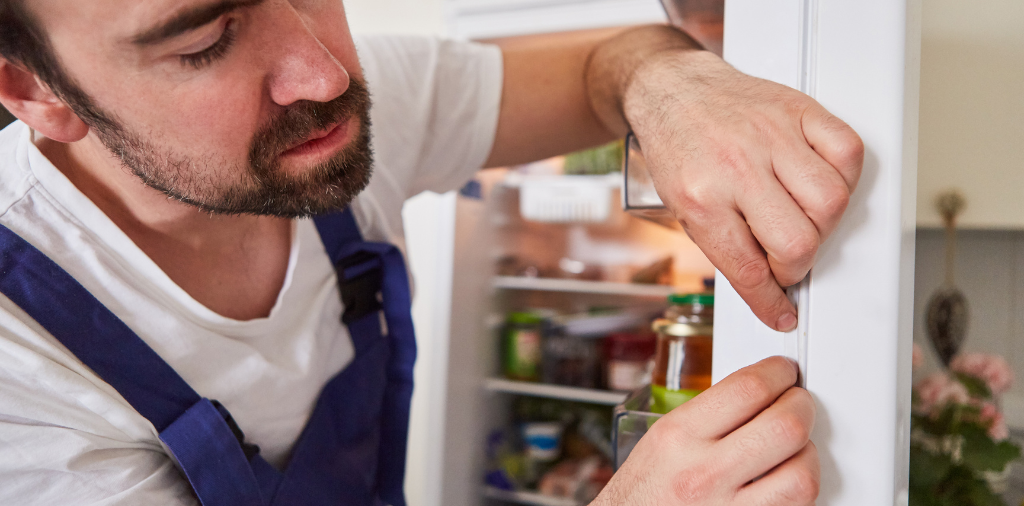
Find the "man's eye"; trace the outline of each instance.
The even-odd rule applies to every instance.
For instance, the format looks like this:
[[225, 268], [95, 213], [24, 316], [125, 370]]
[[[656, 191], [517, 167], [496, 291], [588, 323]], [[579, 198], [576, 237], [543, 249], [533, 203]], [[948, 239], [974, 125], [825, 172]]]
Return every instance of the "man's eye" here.
[[229, 20], [226, 25], [221, 37], [212, 45], [198, 52], [179, 55], [180, 60], [182, 64], [190, 66], [196, 69], [200, 69], [210, 64], [224, 56], [230, 48], [235, 39], [236, 31], [234, 20]]

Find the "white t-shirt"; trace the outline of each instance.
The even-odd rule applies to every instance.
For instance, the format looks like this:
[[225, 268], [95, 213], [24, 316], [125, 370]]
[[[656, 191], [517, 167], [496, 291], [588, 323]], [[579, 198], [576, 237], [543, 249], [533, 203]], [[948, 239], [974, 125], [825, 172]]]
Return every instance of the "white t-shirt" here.
[[[335, 275], [312, 220], [296, 220], [286, 281], [269, 317], [243, 322], [220, 316], [197, 302], [178, 286], [41, 154], [32, 142], [33, 132], [20, 121], [0, 132], [0, 221], [56, 261], [144, 340], [202, 396], [219, 400], [229, 409], [247, 436], [273, 465], [282, 466], [306, 422], [323, 385], [351, 361], [353, 351], [347, 331], [340, 322], [341, 307]], [[160, 442], [155, 427], [9, 299], [0, 295], [0, 505], [83, 505], [195, 505], [188, 484]], [[353, 202], [355, 216], [366, 239], [404, 244], [400, 209], [407, 198], [425, 190], [445, 191], [459, 187], [485, 162], [495, 136], [502, 83], [501, 54], [497, 48], [420, 38], [370, 37], [356, 41], [374, 103], [372, 111], [376, 168], [368, 188]]]

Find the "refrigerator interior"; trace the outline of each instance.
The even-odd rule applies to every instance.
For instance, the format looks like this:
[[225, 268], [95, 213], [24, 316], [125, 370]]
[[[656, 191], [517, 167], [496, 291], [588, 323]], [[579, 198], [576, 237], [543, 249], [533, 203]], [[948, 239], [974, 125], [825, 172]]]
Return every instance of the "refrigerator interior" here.
[[[501, 373], [501, 327], [510, 311], [544, 308], [562, 314], [575, 314], [599, 307], [628, 307], [650, 316], [664, 310], [669, 293], [703, 291], [703, 279], [715, 277], [714, 267], [679, 227], [670, 229], [625, 213], [621, 206], [622, 175], [577, 177], [568, 184], [606, 192], [608, 217], [596, 223], [545, 223], [524, 219], [523, 213], [560, 212], [536, 207], [538, 202], [521, 203], [524, 193], [543, 194], [547, 182], [549, 195], [557, 200], [568, 181], [559, 175], [524, 175], [514, 168], [485, 171], [478, 176], [479, 199], [461, 195], [456, 199], [451, 304], [450, 341], [448, 345], [444, 427], [442, 484], [437, 505], [500, 505], [511, 504], [571, 506], [579, 502], [519, 491], [511, 493], [485, 486], [488, 438], [497, 429], [509, 427], [517, 399], [544, 398], [606, 409], [610, 423], [611, 407], [625, 399], [626, 393], [603, 390], [553, 387], [538, 383], [508, 381]], [[449, 32], [456, 37], [491, 40], [506, 36], [665, 21], [667, 12], [656, 1], [600, 0], [588, 2], [549, 2], [530, 4], [511, 1], [485, 4], [466, 0], [449, 2]], [[667, 9], [672, 18], [711, 51], [722, 53], [724, 0], [676, 0]], [[670, 256], [675, 271], [667, 286], [626, 284], [633, 271]], [[545, 279], [558, 273], [560, 260], [586, 268], [585, 276], [600, 280]], [[536, 278], [507, 274], [539, 274]], [[557, 167], [561, 159], [548, 162]], [[519, 262], [510, 267], [511, 257]]]
[[[510, 381], [502, 375], [500, 342], [507, 313], [539, 308], [563, 315], [580, 314], [596, 308], [628, 308], [644, 316], [638, 327], [649, 327], [650, 317], [664, 310], [669, 293], [703, 291], [703, 280], [714, 277], [714, 267], [680, 228], [670, 229], [625, 213], [620, 206], [621, 176], [522, 176], [515, 168], [486, 171], [479, 176], [480, 198], [459, 197], [456, 204], [455, 269], [453, 280], [453, 308], [459, 308], [457, 317], [453, 318], [449, 361], [448, 408], [444, 498], [445, 504], [577, 504], [573, 501], [504, 491], [482, 484], [489, 462], [485, 450], [496, 429], [517, 430], [510, 423], [516, 401], [525, 397], [553, 399], [582, 406], [603, 407], [610, 423], [611, 407], [625, 399], [625, 393], [596, 388], [554, 387], [541, 382]], [[609, 195], [609, 217], [602, 222], [542, 223], [523, 219], [520, 207], [524, 184], [565, 184], [567, 177], [571, 184], [584, 180], [597, 181]], [[675, 273], [661, 285], [628, 283], [635, 271], [665, 258], [671, 258]], [[559, 262], [587, 266], [585, 276], [593, 279], [567, 279], [575, 275], [558, 270]], [[518, 259], [511, 267], [510, 258]]]

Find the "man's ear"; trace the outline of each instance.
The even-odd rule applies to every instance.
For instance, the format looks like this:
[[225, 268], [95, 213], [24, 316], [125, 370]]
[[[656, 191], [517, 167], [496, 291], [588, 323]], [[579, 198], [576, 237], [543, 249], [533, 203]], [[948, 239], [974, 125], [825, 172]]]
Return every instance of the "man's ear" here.
[[0, 58], [0, 102], [12, 114], [41, 134], [58, 142], [70, 143], [80, 140], [88, 134], [89, 128], [59, 97], [32, 72], [21, 66]]

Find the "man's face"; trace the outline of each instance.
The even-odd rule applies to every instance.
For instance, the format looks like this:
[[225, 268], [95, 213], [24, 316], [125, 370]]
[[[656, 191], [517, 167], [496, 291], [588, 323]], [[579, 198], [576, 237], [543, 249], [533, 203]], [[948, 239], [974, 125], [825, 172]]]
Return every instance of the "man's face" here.
[[151, 186], [181, 200], [213, 212], [266, 214], [291, 217], [315, 214], [344, 207], [367, 183], [372, 162], [369, 133], [369, 100], [340, 0], [29, 0], [26, 5], [48, 35], [65, 72], [89, 99], [90, 104], [72, 104], [81, 115], [85, 106], [108, 121], [92, 122], [92, 133], [131, 170]]

